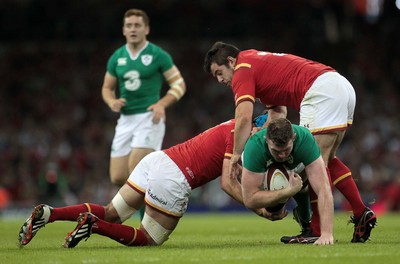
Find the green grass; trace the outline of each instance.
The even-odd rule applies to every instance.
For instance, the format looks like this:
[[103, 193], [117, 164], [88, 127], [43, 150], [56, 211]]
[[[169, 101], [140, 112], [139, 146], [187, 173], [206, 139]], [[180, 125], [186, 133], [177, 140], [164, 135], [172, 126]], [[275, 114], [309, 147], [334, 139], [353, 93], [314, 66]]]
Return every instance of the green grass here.
[[[17, 234], [24, 219], [12, 220], [0, 220], [0, 263], [49, 263], [53, 264], [64, 263], [210, 263], [294, 263], [298, 264], [327, 263], [378, 263], [383, 264], [400, 263], [400, 214], [387, 214], [378, 218], [378, 225], [372, 232], [371, 240], [363, 244], [351, 244], [352, 225], [346, 225], [350, 214], [336, 213], [335, 218], [335, 245], [331, 246], [297, 245], [286, 245], [279, 242], [281, 235], [289, 235], [298, 233], [299, 228], [292, 219], [290, 215], [282, 221], [271, 222], [250, 214], [242, 214], [187, 214], [181, 220], [177, 228], [168, 241], [160, 247], [146, 247], [138, 248], [126, 247], [110, 239], [93, 234], [87, 241], [82, 241], [75, 249], [65, 249], [61, 247], [65, 235], [75, 227], [75, 222], [58, 222], [49, 224], [39, 232], [30, 244], [21, 249], [17, 248]], [[132, 219], [126, 223], [137, 227], [139, 221]]]

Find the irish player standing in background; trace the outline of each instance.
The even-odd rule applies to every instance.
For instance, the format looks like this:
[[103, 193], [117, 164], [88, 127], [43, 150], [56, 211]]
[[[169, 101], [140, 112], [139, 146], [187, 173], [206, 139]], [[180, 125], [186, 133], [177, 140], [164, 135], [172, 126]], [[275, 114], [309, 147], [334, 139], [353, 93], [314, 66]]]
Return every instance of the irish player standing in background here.
[[[351, 219], [355, 226], [351, 242], [365, 242], [370, 238], [370, 233], [376, 222], [376, 214], [363, 203], [349, 168], [336, 156], [336, 152], [344, 137], [346, 130], [352, 123], [356, 101], [356, 97], [354, 89], [347, 79], [330, 67], [317, 62], [289, 54], [260, 51], [254, 49], [241, 51], [233, 45], [217, 41], [206, 54], [204, 65], [204, 69], [211, 74], [221, 83], [231, 86], [234, 94], [236, 107], [235, 114], [236, 123], [233, 155], [231, 159], [231, 177], [237, 169], [239, 160], [252, 128], [251, 123], [255, 101], [257, 97], [268, 109], [268, 119], [264, 126], [265, 127], [271, 119], [287, 116], [287, 106], [300, 112], [300, 125], [309, 129], [314, 136], [321, 150], [321, 154], [331, 178], [333, 185], [344, 195], [351, 205], [354, 215]], [[318, 220], [312, 220], [311, 225], [315, 236], [319, 234]], [[312, 206], [316, 206], [317, 195], [310, 189], [310, 195]], [[309, 235], [303, 233], [299, 236]], [[318, 216], [313, 215], [313, 219]]]
[[[124, 14], [122, 31], [127, 43], [115, 51], [109, 59], [102, 89], [102, 98], [112, 111], [121, 113], [115, 130], [115, 134], [112, 144], [110, 164], [110, 174], [111, 182], [120, 187], [125, 183], [130, 173], [144, 156], [152, 152], [161, 149], [165, 131], [166, 108], [179, 100], [186, 92], [185, 82], [169, 54], [161, 48], [147, 40], [147, 36], [150, 32], [149, 17], [143, 10], [131, 9]], [[170, 89], [160, 100], [160, 94], [164, 79], [168, 82]], [[117, 98], [117, 88], [119, 93]]]

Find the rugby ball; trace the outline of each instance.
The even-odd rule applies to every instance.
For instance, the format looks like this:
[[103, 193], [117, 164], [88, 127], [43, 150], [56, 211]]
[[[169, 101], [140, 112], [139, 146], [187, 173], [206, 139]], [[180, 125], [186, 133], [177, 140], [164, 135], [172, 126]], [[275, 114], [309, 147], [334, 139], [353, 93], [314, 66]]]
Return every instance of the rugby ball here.
[[[265, 174], [264, 182], [263, 184], [264, 190], [268, 190], [270, 191], [283, 189], [287, 187], [288, 185], [289, 176], [288, 172], [284, 166], [280, 163], [272, 163], [268, 168]], [[287, 201], [286, 199], [278, 202], [275, 206], [267, 207], [265, 208], [270, 212], [276, 212], [281, 210], [285, 205]]]
[[289, 175], [286, 169], [281, 163], [277, 163], [275, 162], [269, 166], [265, 174], [264, 185], [264, 189], [266, 190], [270, 190], [270, 191], [283, 189], [287, 187], [288, 185]]

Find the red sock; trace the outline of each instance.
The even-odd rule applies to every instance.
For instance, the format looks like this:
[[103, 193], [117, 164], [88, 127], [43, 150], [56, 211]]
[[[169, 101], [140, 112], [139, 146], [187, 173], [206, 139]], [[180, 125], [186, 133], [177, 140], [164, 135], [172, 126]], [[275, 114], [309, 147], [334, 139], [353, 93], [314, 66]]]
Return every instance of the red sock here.
[[143, 231], [126, 225], [120, 224], [115, 224], [107, 222], [102, 220], [98, 220], [92, 227], [92, 232], [101, 235], [108, 237], [124, 245], [129, 246], [144, 246], [149, 245], [148, 240]]
[[357, 218], [361, 217], [364, 211], [365, 207], [366, 207], [361, 198], [360, 194], [352, 176], [350, 169], [338, 158], [336, 157], [330, 161], [328, 166], [330, 173], [333, 185], [342, 193], [350, 204], [352, 208], [355, 217]]
[[318, 198], [316, 194], [313, 189], [309, 185], [309, 191], [311, 207], [312, 215], [310, 223], [310, 226], [313, 232], [313, 235], [316, 236], [320, 236], [320, 218], [318, 208]]
[[76, 220], [80, 213], [86, 212], [90, 212], [95, 215], [100, 219], [104, 219], [105, 215], [105, 208], [101, 205], [85, 203], [86, 204], [82, 204], [69, 206], [58, 208], [53, 208], [53, 210], [50, 216], [49, 221], [49, 222], [53, 222], [59, 220], [77, 221]]

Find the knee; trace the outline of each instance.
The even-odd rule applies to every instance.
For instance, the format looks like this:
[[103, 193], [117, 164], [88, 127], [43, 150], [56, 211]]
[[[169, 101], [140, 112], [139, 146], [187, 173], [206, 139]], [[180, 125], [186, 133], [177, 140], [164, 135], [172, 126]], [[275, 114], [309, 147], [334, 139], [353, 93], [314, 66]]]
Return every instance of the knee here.
[[111, 174], [110, 179], [111, 179], [111, 183], [119, 187], [122, 187], [125, 183], [128, 177], [126, 175], [118, 174]]

